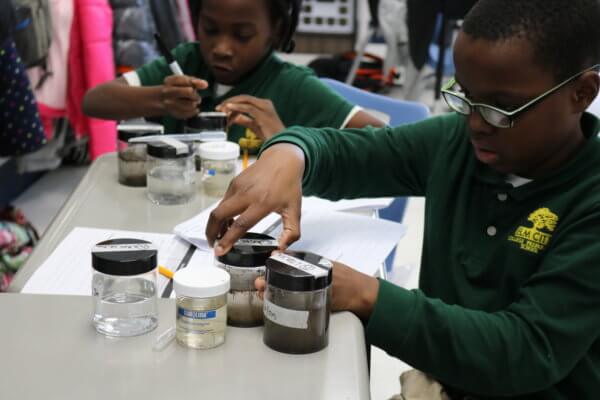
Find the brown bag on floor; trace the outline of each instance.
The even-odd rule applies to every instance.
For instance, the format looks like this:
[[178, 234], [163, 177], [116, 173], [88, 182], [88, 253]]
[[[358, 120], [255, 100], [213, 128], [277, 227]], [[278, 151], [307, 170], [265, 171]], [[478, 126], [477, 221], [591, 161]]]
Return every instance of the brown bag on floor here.
[[440, 383], [436, 381], [427, 375], [420, 371], [414, 369], [402, 373], [400, 377], [401, 390], [401, 394], [394, 396], [388, 400], [450, 400]]

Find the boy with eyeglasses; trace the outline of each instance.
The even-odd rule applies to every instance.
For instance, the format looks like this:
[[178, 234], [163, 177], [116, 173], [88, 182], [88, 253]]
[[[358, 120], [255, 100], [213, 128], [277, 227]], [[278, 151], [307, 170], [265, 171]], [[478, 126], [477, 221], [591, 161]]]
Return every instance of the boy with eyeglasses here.
[[257, 162], [236, 179], [221, 204], [213, 212], [207, 228], [207, 237], [213, 241], [219, 237], [214, 253], [223, 255], [244, 232], [272, 210], [283, 216], [282, 248], [299, 237], [300, 199], [301, 193], [335, 199], [364, 196], [426, 196], [425, 229], [419, 290], [407, 290], [362, 274], [338, 263], [334, 266], [333, 309], [352, 311], [365, 321], [368, 341], [439, 381], [450, 398], [596, 399], [600, 394], [600, 160], [599, 121], [585, 111], [599, 91], [600, 33], [600, 2], [593, 0], [480, 0], [466, 17], [454, 47], [456, 78], [444, 87], [444, 98], [455, 112], [397, 128], [350, 130], [291, 128], [271, 139]]

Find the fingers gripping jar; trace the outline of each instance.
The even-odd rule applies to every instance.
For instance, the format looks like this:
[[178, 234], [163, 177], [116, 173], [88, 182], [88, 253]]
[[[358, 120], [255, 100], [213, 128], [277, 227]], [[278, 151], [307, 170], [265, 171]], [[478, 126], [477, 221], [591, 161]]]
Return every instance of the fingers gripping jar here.
[[148, 156], [146, 170], [147, 174], [148, 198], [154, 203], [160, 205], [172, 205], [183, 204], [191, 201], [195, 194], [195, 170], [191, 146], [176, 140], [161, 139], [162, 141], [154, 142], [147, 144], [147, 150]]
[[97, 244], [92, 250], [92, 294], [95, 299], [95, 309], [93, 319], [93, 323], [97, 331], [109, 336], [131, 336], [138, 335], [151, 331], [156, 327], [158, 322], [157, 301], [157, 249], [151, 242], [135, 239], [112, 239]]
[[328, 346], [328, 332], [331, 301], [332, 262], [313, 253], [303, 252], [276, 253], [266, 261], [266, 288], [264, 296], [264, 317], [265, 325], [263, 335], [263, 341], [268, 347], [281, 352], [295, 354], [304, 354], [318, 351]]
[[211, 267], [207, 268], [186, 268], [176, 272], [173, 279], [173, 286], [176, 296], [176, 338], [178, 343], [186, 347], [197, 349], [207, 349], [219, 346], [224, 343], [225, 337], [227, 314], [227, 293], [230, 287], [230, 278], [227, 272], [218, 268]]
[[259, 326], [263, 324], [263, 302], [258, 295], [254, 282], [259, 277], [265, 275], [265, 264], [272, 252], [278, 248], [278, 242], [271, 236], [255, 233], [246, 233], [243, 238], [237, 241], [228, 253], [217, 258], [217, 266], [228, 272], [231, 277], [231, 286], [228, 296], [228, 324], [232, 326], [243, 327]]

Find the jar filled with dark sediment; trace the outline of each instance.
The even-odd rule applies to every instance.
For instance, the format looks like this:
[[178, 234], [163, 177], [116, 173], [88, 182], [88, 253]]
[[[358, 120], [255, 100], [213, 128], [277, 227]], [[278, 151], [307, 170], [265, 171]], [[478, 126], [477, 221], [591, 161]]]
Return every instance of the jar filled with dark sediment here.
[[265, 264], [272, 252], [278, 248], [278, 242], [272, 237], [264, 234], [254, 233], [247, 233], [237, 241], [228, 253], [216, 259], [216, 265], [229, 273], [231, 278], [231, 284], [227, 300], [227, 323], [232, 326], [241, 327], [251, 327], [263, 325], [263, 302], [259, 296], [254, 283], [257, 278], [265, 275]]
[[146, 186], [146, 162], [147, 152], [145, 143], [129, 143], [130, 139], [161, 134], [163, 133], [163, 127], [155, 124], [121, 124], [117, 126], [118, 132], [117, 150], [118, 152], [118, 177], [119, 183], [127, 186], [140, 187]]
[[268, 347], [281, 352], [293, 354], [304, 354], [311, 353], [324, 349], [328, 344], [329, 321], [331, 306], [332, 261], [312, 253], [306, 252], [287, 252], [273, 255], [266, 262], [266, 289], [264, 295], [264, 324], [263, 341]]

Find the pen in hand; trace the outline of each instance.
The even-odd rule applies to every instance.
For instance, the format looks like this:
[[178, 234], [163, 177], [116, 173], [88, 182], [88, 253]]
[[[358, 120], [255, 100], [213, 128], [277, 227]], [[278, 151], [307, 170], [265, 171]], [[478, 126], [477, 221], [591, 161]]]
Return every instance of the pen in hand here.
[[170, 68], [174, 75], [184, 76], [184, 74], [180, 66], [173, 56], [171, 52], [162, 40], [159, 34], [155, 32], [154, 36], [158, 45], [159, 50], [167, 62]]

